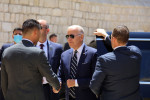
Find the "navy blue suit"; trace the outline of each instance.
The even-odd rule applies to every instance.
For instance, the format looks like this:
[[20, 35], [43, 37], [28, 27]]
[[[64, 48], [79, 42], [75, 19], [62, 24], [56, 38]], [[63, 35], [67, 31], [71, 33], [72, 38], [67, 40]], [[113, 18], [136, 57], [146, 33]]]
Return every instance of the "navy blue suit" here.
[[[84, 45], [80, 58], [77, 68], [77, 81], [79, 86], [77, 87], [75, 87], [76, 100], [96, 100], [96, 95], [93, 94], [89, 87], [89, 86], [91, 78], [92, 78], [93, 72], [94, 71], [97, 57], [97, 50], [93, 48], [89, 47], [85, 45]], [[59, 69], [58, 76], [60, 80], [62, 83], [62, 84], [66, 83], [67, 80], [70, 79], [70, 66], [71, 60], [73, 53], [73, 49], [69, 49], [69, 50], [63, 52], [61, 56], [61, 63]], [[69, 90], [66, 84], [66, 100], [69, 100]]]
[[[5, 49], [13, 45], [15, 43], [7, 43], [9, 44], [4, 44], [1, 49], [0, 52], [0, 68], [1, 66], [1, 61], [2, 55]], [[0, 72], [0, 100], [4, 100], [3, 94], [1, 88], [1, 70]]]
[[[141, 51], [135, 46], [122, 46], [124, 47], [119, 47], [114, 50], [114, 51], [103, 55], [99, 57], [98, 57], [94, 74], [93, 75], [90, 85], [91, 90], [98, 96], [100, 96], [101, 100], [141, 100], [141, 98], [139, 92], [139, 81], [140, 71], [141, 55]], [[110, 39], [109, 41], [106, 42], [110, 42]]]
[[[61, 54], [63, 50], [62, 51], [62, 46], [60, 44], [52, 42], [47, 40], [47, 52], [48, 56], [47, 57], [50, 64], [52, 68], [53, 72], [57, 74], [58, 69], [60, 65], [60, 62]], [[48, 84], [44, 85], [43, 86], [46, 98], [46, 100], [50, 100], [48, 99], [53, 100], [58, 100], [59, 98], [58, 94], [54, 94], [50, 85]]]
[[61, 54], [63, 50], [62, 51], [62, 46], [60, 44], [49, 41], [48, 42], [48, 46], [47, 44], [48, 52], [48, 58], [49, 62], [52, 67], [52, 69], [56, 74], [60, 65], [60, 62]]

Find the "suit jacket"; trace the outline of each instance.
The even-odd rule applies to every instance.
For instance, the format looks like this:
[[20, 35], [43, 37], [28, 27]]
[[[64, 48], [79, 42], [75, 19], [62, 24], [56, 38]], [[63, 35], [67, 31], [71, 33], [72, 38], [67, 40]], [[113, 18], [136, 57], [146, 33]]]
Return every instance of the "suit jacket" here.
[[48, 42], [47, 49], [48, 47], [47, 51], [48, 49], [48, 59], [53, 71], [57, 74], [58, 69], [60, 65], [60, 62], [61, 54], [63, 50], [62, 51], [62, 46], [60, 44], [49, 41]]
[[[77, 68], [77, 80], [79, 87], [77, 87], [75, 88], [76, 92], [75, 91], [77, 100], [96, 100], [96, 96], [92, 92], [89, 87], [89, 84], [93, 74], [93, 70], [94, 72], [97, 56], [97, 50], [93, 48], [89, 47], [85, 45], [83, 48], [79, 62]], [[70, 66], [73, 50], [74, 49], [70, 49], [62, 53], [61, 58], [61, 64], [59, 68], [58, 76], [60, 80], [62, 83], [66, 83], [67, 80], [70, 79]], [[69, 100], [69, 90], [66, 85], [66, 100]]]
[[1, 71], [2, 78], [1, 76], [2, 82], [2, 89], [5, 99], [6, 100], [44, 100], [44, 96], [42, 84], [42, 77], [45, 76], [50, 85], [52, 85], [54, 88], [59, 89], [60, 86], [57, 77], [52, 70], [43, 51], [35, 47], [34, 46], [32, 43], [27, 40], [21, 40], [23, 41], [19, 43], [10, 47], [4, 51], [2, 59], [2, 67]]
[[1, 49], [0, 52], [0, 68], [1, 66], [1, 61], [2, 55], [5, 49], [13, 45], [15, 43], [7, 43], [9, 44], [4, 44]]
[[126, 46], [122, 47], [119, 47], [114, 50], [114, 51], [103, 55], [99, 57], [98, 58], [96, 65], [95, 71], [92, 78], [90, 85], [91, 90], [98, 96], [101, 96], [101, 100], [141, 100], [139, 92], [139, 80], [140, 70], [141, 54], [140, 49], [135, 46]]

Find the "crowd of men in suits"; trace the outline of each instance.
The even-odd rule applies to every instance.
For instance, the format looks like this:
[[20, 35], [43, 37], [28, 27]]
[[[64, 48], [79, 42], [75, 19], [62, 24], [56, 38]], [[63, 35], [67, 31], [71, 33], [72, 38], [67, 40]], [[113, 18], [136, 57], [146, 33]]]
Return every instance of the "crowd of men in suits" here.
[[[47, 35], [50, 31], [49, 26], [46, 20], [41, 20], [27, 19], [23, 24], [21, 29], [19, 28], [14, 29], [12, 38], [15, 40], [12, 44], [6, 44], [2, 46], [0, 55], [1, 63], [1, 85], [2, 91], [0, 91], [0, 100], [19, 100], [60, 100], [60, 92], [64, 85], [65, 91], [65, 100], [143, 100], [140, 96], [139, 89], [139, 78], [141, 58], [141, 53], [138, 47], [134, 46], [126, 46], [129, 38], [129, 31], [127, 27], [122, 25], [115, 27], [111, 35], [111, 40], [108, 35], [104, 29], [97, 29], [93, 34], [103, 37], [104, 41], [110, 50], [111, 52], [98, 57], [96, 49], [88, 46], [83, 42], [85, 33], [83, 27], [76, 25], [72, 25], [68, 27], [66, 37], [68, 43], [69, 49], [64, 52], [61, 45], [57, 43], [52, 42], [47, 39]], [[4, 99], [3, 97], [1, 92], [3, 92]]]

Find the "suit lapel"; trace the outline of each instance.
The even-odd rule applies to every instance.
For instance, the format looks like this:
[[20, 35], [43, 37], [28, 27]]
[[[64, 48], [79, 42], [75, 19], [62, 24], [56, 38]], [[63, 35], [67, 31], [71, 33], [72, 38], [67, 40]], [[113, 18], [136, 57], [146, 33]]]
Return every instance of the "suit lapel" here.
[[69, 53], [66, 59], [67, 63], [68, 75], [68, 80], [70, 77], [70, 68], [71, 64], [70, 66], [71, 62], [71, 61], [73, 53], [73, 49], [71, 49], [70, 48]]
[[77, 74], [78, 76], [79, 70], [82, 68], [80, 68], [84, 62], [86, 58], [87, 54], [87, 50], [88, 51], [86, 47], [86, 45], [84, 45], [81, 55], [79, 61], [77, 68]]
[[49, 41], [47, 41], [47, 47], [48, 59], [51, 64], [51, 60], [54, 53], [53, 54], [54, 51], [52, 45], [53, 44]]

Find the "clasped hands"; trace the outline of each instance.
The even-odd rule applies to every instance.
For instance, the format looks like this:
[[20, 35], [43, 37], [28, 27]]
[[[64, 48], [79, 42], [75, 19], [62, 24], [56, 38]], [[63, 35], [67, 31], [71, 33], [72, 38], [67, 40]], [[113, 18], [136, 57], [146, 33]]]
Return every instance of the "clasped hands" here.
[[[73, 87], [75, 87], [75, 80], [73, 79], [69, 79], [68, 78], [67, 83], [68, 88]], [[53, 89], [54, 94], [55, 93], [59, 93], [59, 92], [61, 88], [62, 83], [60, 81], [60, 89], [58, 90], [57, 91], [54, 87]]]

